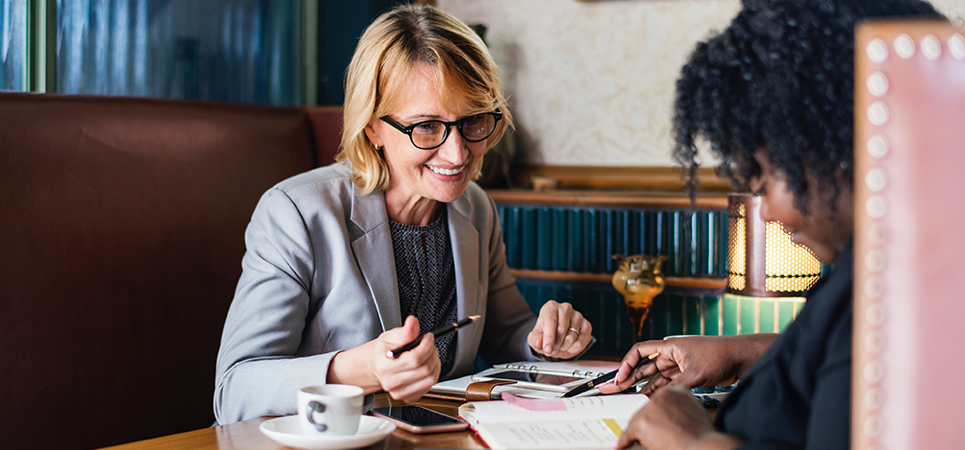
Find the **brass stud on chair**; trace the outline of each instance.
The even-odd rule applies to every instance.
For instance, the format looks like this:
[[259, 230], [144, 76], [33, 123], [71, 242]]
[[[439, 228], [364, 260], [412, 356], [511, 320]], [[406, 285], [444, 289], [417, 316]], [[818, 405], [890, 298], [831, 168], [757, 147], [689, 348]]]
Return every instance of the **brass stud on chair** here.
[[873, 95], [877, 97], [884, 95], [888, 90], [888, 81], [884, 74], [880, 71], [874, 73], [867, 79], [866, 84], [869, 92]]
[[883, 307], [879, 304], [873, 304], [866, 309], [865, 315], [865, 319], [868, 324], [876, 327], [881, 325], [884, 321], [884, 311]]
[[936, 60], [940, 56], [941, 52], [941, 45], [938, 39], [933, 35], [929, 34], [922, 40], [921, 44], [922, 52], [925, 57], [930, 60]]
[[895, 51], [898, 56], [904, 59], [907, 59], [914, 55], [915, 51], [915, 44], [913, 39], [907, 34], [902, 34], [895, 39], [894, 44]]
[[868, 171], [865, 177], [865, 185], [871, 190], [877, 192], [882, 190], [885, 186], [887, 182], [887, 177], [885, 171], [880, 168], [875, 168]]
[[867, 112], [867, 117], [872, 124], [880, 126], [887, 122], [889, 115], [888, 109], [883, 102], [877, 101], [868, 107]]
[[865, 206], [867, 215], [875, 219], [881, 218], [885, 215], [887, 208], [887, 203], [883, 196], [879, 195], [874, 195], [867, 200]]
[[888, 151], [888, 142], [886, 138], [881, 134], [877, 134], [870, 138], [867, 144], [867, 149], [870, 155], [876, 159], [884, 157]]
[[872, 360], [864, 367], [863, 374], [866, 380], [871, 383], [875, 383], [881, 380], [884, 374], [884, 368], [881, 362], [877, 360]]
[[871, 437], [875, 437], [881, 433], [882, 427], [881, 422], [877, 415], [871, 415], [866, 421], [864, 425], [864, 431], [867, 436]]
[[887, 234], [886, 233], [885, 225], [881, 223], [874, 223], [868, 227], [867, 235], [869, 243], [876, 245], [880, 245], [884, 243], [886, 239]]
[[866, 46], [866, 52], [870, 60], [875, 63], [880, 63], [886, 60], [888, 55], [888, 46], [880, 39], [875, 39]]
[[949, 38], [948, 45], [951, 54], [957, 59], [965, 59], [965, 37], [957, 33]]
[[884, 269], [885, 263], [885, 258], [883, 252], [879, 249], [875, 249], [868, 252], [865, 257], [865, 266], [869, 271], [874, 272], [879, 272]]
[[876, 388], [870, 388], [866, 393], [863, 400], [864, 405], [868, 410], [875, 411], [881, 406], [883, 402], [883, 398], [882, 394], [880, 390]]
[[877, 331], [872, 331], [867, 333], [864, 340], [864, 345], [867, 350], [872, 353], [877, 353], [881, 351], [884, 345], [883, 338], [882, 334]]
[[884, 289], [880, 278], [876, 276], [872, 276], [866, 280], [863, 286], [863, 293], [869, 298], [873, 299], [877, 299], [882, 294]]

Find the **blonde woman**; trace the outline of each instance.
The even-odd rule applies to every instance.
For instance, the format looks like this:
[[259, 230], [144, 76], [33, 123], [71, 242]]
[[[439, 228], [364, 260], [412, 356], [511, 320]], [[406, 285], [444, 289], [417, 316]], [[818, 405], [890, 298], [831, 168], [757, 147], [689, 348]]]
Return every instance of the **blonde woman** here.
[[[385, 390], [394, 398], [412, 402], [439, 380], [470, 374], [477, 352], [489, 363], [533, 359], [535, 354], [556, 358], [572, 358], [587, 348], [593, 327], [567, 303], [547, 302], [537, 318], [529, 309], [507, 268], [501, 231], [492, 199], [471, 181], [479, 172], [484, 154], [498, 141], [512, 120], [499, 84], [496, 66], [481, 39], [457, 19], [432, 7], [402, 5], [382, 15], [364, 32], [347, 73], [342, 148], [336, 163], [282, 181], [263, 196], [247, 229], [243, 272], [227, 317], [218, 358], [214, 407], [219, 423], [295, 413], [295, 393], [300, 386], [333, 383], [361, 385], [367, 394]], [[435, 341], [430, 330], [470, 315], [483, 316], [474, 325]], [[395, 359], [386, 352], [421, 337], [419, 346]]]

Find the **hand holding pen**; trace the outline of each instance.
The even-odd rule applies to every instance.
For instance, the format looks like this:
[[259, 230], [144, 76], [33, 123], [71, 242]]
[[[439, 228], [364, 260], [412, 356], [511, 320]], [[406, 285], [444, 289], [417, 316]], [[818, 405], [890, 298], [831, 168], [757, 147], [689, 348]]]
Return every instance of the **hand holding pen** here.
[[[562, 396], [562, 398], [570, 398], [587, 392], [594, 389], [599, 389], [600, 386], [612, 380], [618, 373], [620, 369], [617, 369], [573, 388]], [[660, 353], [651, 353], [648, 357], [640, 359], [631, 371], [631, 374], [660, 355]], [[613, 392], [603, 392], [606, 393], [615, 393]]]
[[[729, 336], [685, 336], [669, 337], [662, 340], [641, 342], [634, 345], [625, 357], [621, 366], [619, 374], [614, 378], [614, 382], [601, 386], [601, 392], [609, 394], [621, 391], [645, 377], [653, 375], [652, 379], [640, 391], [644, 393], [650, 393], [659, 388], [672, 384], [690, 388], [735, 383], [741, 374], [760, 357], [779, 335], [778, 334], [761, 334]], [[632, 369], [639, 359], [658, 351], [660, 355], [653, 363], [637, 370]]]
[[[360, 385], [365, 389], [366, 393], [384, 391], [393, 399], [409, 403], [416, 401], [428, 392], [432, 385], [438, 382], [442, 364], [432, 333], [420, 333], [422, 326], [416, 316], [410, 315], [403, 320], [402, 326], [391, 328], [383, 332], [375, 339], [361, 346], [337, 354], [330, 366], [329, 377], [331, 383], [332, 367], [344, 355], [344, 362], [339, 364], [340, 374], [345, 373], [336, 383]], [[397, 358], [392, 356], [391, 351], [407, 345], [413, 341], [417, 342], [411, 349], [400, 354]]]
[[[421, 326], [416, 316], [407, 316], [401, 326], [390, 328], [371, 341], [353, 348], [338, 352], [331, 360], [328, 367], [327, 383], [358, 385], [368, 393], [383, 391], [389, 394], [392, 399], [410, 403], [419, 399], [440, 379], [441, 363], [438, 351], [434, 344], [434, 333], [426, 333], [420, 336]], [[456, 325], [448, 324], [435, 332], [439, 335], [445, 334], [450, 327], [454, 330], [466, 326], [457, 321]]]
[[[476, 315], [472, 315], [459, 321], [445, 325], [433, 331], [433, 335], [435, 339], [452, 333], [463, 327], [470, 325], [482, 316]], [[422, 339], [415, 339], [407, 344], [387, 352], [386, 357], [393, 358], [397, 358], [405, 352], [411, 350], [419, 345]]]

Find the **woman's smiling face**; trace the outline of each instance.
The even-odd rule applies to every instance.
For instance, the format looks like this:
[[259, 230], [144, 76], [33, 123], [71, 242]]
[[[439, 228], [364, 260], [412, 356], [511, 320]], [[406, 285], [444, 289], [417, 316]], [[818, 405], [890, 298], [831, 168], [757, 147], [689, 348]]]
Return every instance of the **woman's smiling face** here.
[[[401, 201], [405, 204], [411, 204], [425, 199], [448, 203], [461, 197], [487, 150], [487, 140], [473, 143], [464, 140], [456, 128], [452, 127], [445, 142], [435, 149], [427, 150], [416, 148], [408, 136], [382, 120], [373, 117], [366, 129], [371, 142], [383, 148], [384, 159], [389, 170], [390, 182], [386, 192], [386, 200], [391, 212], [394, 202]], [[460, 105], [460, 102], [444, 102], [440, 95], [437, 71], [424, 64], [417, 64], [409, 74], [396, 106], [387, 114], [392, 120], [406, 127], [426, 120], [455, 121], [466, 116], [451, 112], [444, 107], [448, 104]]]
[[793, 242], [808, 247], [823, 264], [833, 263], [839, 252], [849, 243], [853, 233], [853, 194], [850, 186], [842, 186], [843, 182], [839, 181], [840, 192], [836, 200], [834, 210], [830, 206], [831, 191], [829, 186], [819, 186], [814, 176], [808, 176], [808, 215], [805, 215], [795, 207], [797, 196], [788, 189], [784, 173], [774, 168], [765, 149], [755, 152], [755, 158], [761, 169], [760, 175], [749, 180], [751, 190], [760, 194], [762, 198], [760, 214], [764, 221], [780, 221], [787, 232], [791, 233]]

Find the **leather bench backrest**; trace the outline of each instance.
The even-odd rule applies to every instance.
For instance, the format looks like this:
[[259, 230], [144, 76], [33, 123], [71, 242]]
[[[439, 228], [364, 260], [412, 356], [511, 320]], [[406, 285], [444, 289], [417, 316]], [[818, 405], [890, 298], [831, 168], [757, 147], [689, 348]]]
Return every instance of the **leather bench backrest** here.
[[315, 167], [317, 158], [313, 127], [306, 110], [149, 99], [0, 93], [0, 355], [0, 446], [11, 448], [89, 448], [121, 443], [204, 427], [213, 423], [212, 402], [216, 356], [224, 319], [240, 274], [246, 225], [261, 194], [279, 180]]
[[962, 394], [957, 385], [965, 371], [963, 277], [965, 198], [965, 29], [943, 22], [893, 21], [866, 23], [856, 32], [855, 111], [855, 294], [852, 379], [852, 449], [887, 448], [961, 448], [965, 439], [965, 429], [962, 425]]

